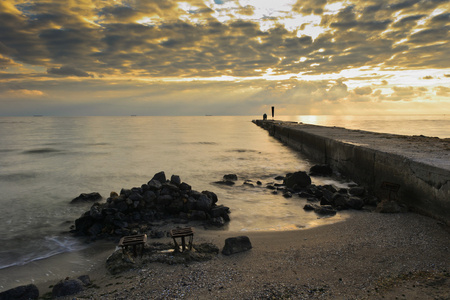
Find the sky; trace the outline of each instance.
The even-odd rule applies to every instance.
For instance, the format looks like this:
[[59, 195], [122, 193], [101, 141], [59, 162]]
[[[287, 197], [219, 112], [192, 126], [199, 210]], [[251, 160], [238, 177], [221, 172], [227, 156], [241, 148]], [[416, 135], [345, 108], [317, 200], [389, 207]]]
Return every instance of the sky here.
[[269, 114], [271, 106], [275, 106], [277, 115], [339, 115], [450, 114], [450, 0], [206, 0], [44, 0], [40, 1], [0, 0], [0, 116], [27, 116], [39, 114], [53, 116], [151, 115], [255, 115]]

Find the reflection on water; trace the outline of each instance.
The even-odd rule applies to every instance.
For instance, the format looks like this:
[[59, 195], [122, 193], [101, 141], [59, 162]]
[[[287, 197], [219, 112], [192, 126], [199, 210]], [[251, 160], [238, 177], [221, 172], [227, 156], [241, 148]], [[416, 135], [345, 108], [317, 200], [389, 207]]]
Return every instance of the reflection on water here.
[[[177, 174], [197, 191], [210, 190], [219, 196], [219, 203], [231, 207], [231, 220], [227, 230], [285, 230], [294, 226], [298, 228], [309, 227], [312, 222], [319, 222], [316, 215], [304, 212], [303, 207], [305, 200], [297, 197], [286, 199], [280, 195], [272, 195], [264, 186], [276, 176], [299, 170], [309, 170], [310, 162], [299, 154], [268, 135], [266, 131], [251, 123], [252, 117], [82, 117], [56, 118], [50, 117], [32, 118], [0, 118], [0, 188], [2, 192], [0, 222], [3, 226], [0, 235], [0, 267], [15, 264], [20, 264], [63, 251], [72, 251], [72, 247], [56, 242], [49, 242], [48, 237], [55, 237], [56, 241], [63, 241], [71, 223], [90, 206], [73, 206], [68, 203], [81, 193], [98, 192], [105, 197], [112, 191], [118, 192], [123, 188], [130, 188], [148, 182], [156, 172], [165, 171], [167, 176]], [[234, 187], [223, 187], [212, 183], [231, 173], [237, 174], [239, 180]], [[262, 181], [262, 185], [251, 188], [242, 184], [245, 180]], [[21, 236], [27, 236], [26, 240], [16, 238]]]
[[349, 129], [355, 129], [368, 131], [406, 135], [420, 135], [444, 138], [450, 138], [450, 115], [389, 115], [385, 116], [373, 115], [364, 116], [364, 115], [353, 116], [345, 115], [321, 115], [317, 116], [279, 116], [277, 119], [285, 121], [293, 121], [308, 124], [343, 127]]

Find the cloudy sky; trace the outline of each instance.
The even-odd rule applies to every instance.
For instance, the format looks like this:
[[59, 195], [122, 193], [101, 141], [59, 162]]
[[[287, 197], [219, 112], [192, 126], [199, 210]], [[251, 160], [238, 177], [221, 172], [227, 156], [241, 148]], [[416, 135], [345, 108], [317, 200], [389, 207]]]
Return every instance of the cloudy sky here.
[[0, 116], [53, 115], [260, 115], [275, 106], [278, 115], [311, 114], [450, 114], [450, 0], [183, 0], [44, 0], [40, 1], [0, 0]]

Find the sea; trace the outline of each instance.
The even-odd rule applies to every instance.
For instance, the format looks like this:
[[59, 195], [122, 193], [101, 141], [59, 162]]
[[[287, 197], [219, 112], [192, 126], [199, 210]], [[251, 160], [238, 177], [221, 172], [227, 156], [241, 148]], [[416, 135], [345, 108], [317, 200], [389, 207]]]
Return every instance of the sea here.
[[[0, 117], [0, 266], [0, 291], [36, 279], [29, 276], [52, 276], [54, 272], [47, 269], [41, 275], [36, 263], [51, 259], [65, 253], [74, 253], [66, 262], [66, 268], [84, 267], [86, 257], [75, 254], [92, 246], [69, 234], [70, 227], [81, 214], [89, 209], [90, 205], [71, 205], [70, 201], [82, 193], [98, 192], [106, 199], [111, 192], [142, 185], [150, 180], [156, 172], [164, 171], [167, 177], [178, 175], [196, 191], [210, 190], [216, 193], [220, 203], [231, 208], [231, 220], [224, 230], [236, 232], [298, 230], [340, 221], [349, 216], [344, 212], [330, 218], [319, 218], [315, 213], [302, 210], [306, 200], [297, 197], [289, 198], [273, 194], [263, 187], [277, 176], [296, 171], [307, 171], [315, 163], [271, 137], [268, 133], [251, 122], [262, 116], [132, 116], [110, 117], [36, 117]], [[407, 135], [420, 135], [450, 138], [450, 115], [416, 115], [412, 116], [277, 116], [275, 120], [292, 121], [320, 125]], [[312, 177], [313, 184], [333, 184], [338, 187], [347, 187], [351, 182], [336, 177], [330, 178]], [[239, 180], [233, 187], [215, 184], [226, 174], [236, 174]], [[262, 181], [262, 186], [242, 185], [245, 180]], [[27, 270], [34, 269], [33, 275], [28, 274]]]

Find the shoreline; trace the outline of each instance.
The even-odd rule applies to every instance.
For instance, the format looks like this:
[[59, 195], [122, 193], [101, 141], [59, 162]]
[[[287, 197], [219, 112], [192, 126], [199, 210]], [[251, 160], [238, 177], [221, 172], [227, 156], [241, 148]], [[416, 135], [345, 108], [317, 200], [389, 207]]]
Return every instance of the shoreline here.
[[[308, 299], [380, 299], [384, 296], [388, 298], [426, 299], [440, 297], [450, 297], [450, 231], [447, 226], [431, 218], [413, 213], [387, 214], [364, 212], [337, 223], [301, 230], [274, 232], [258, 232], [196, 231], [193, 243], [212, 242], [221, 250], [227, 237], [242, 235], [248, 236], [253, 246], [249, 251], [228, 256], [220, 253], [210, 261], [176, 265], [153, 263], [114, 276], [107, 272], [103, 262], [86, 273], [92, 278], [93, 286], [78, 294], [60, 299], [71, 299], [75, 297], [85, 299], [168, 299], [172, 298], [195, 299], [233, 299], [277, 298]], [[48, 281], [39, 286], [42, 295], [50, 291], [48, 287], [58, 281]]]

